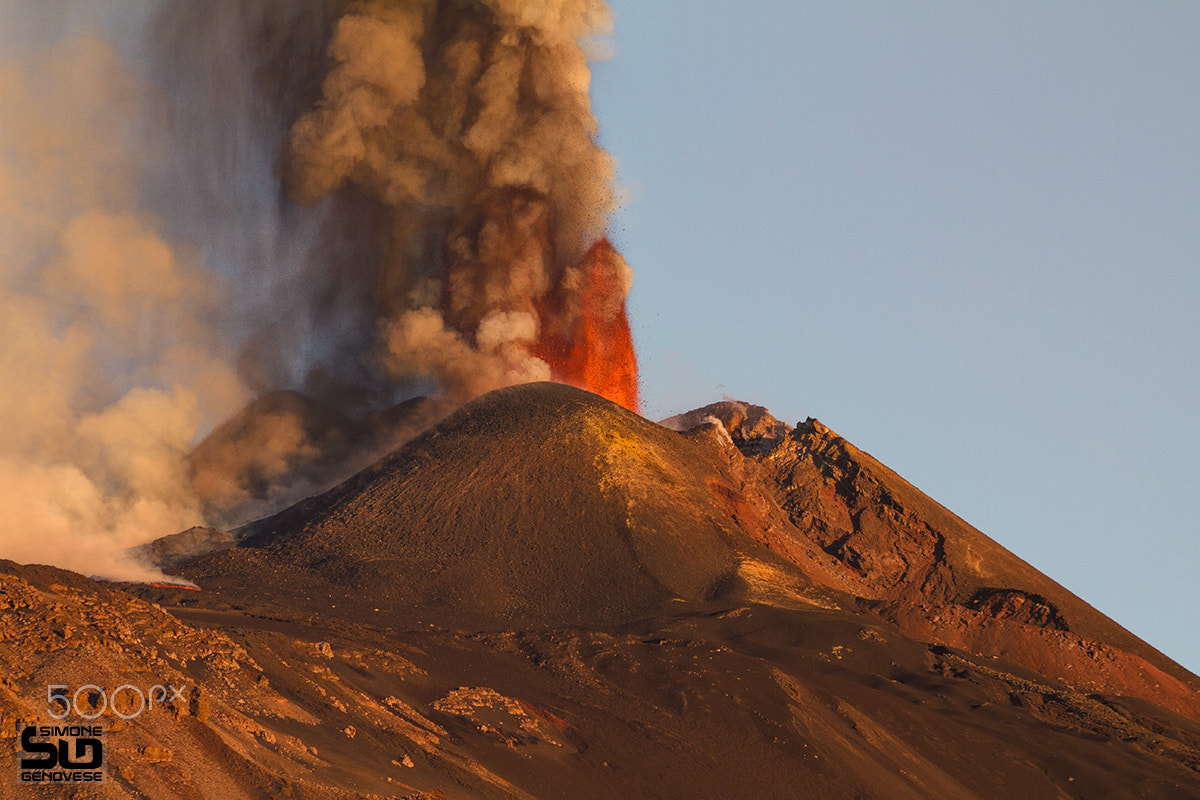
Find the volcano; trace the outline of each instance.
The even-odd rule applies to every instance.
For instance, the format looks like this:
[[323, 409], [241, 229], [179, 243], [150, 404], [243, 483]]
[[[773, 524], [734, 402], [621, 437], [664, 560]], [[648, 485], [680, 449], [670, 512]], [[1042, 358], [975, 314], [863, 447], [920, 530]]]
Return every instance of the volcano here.
[[[174, 569], [201, 589], [97, 583], [59, 569], [3, 564], [0, 708], [8, 732], [39, 717], [48, 683], [101, 688], [144, 679], [187, 686], [186, 699], [127, 723], [108, 712], [111, 763], [98, 797], [487, 797], [1152, 798], [1200, 798], [1200, 680], [960, 519], [815, 419], [788, 426], [757, 405], [722, 402], [655, 424], [600, 396], [561, 384], [532, 382], [487, 393], [334, 488], [223, 535], [189, 536], [209, 548]], [[255, 442], [251, 414], [237, 426], [237, 438]], [[296, 397], [268, 405], [307, 408]]]

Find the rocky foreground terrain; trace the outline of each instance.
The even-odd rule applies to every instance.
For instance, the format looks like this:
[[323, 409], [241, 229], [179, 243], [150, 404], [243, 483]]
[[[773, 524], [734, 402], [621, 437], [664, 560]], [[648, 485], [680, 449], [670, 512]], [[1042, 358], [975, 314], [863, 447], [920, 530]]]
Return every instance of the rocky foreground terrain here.
[[[753, 798], [1200, 798], [1200, 680], [980, 533], [814, 419], [790, 428], [755, 406], [721, 402], [658, 426], [593, 395], [556, 384], [530, 384], [487, 394], [339, 486], [235, 531], [194, 531], [151, 548], [159, 561], [199, 587], [106, 584], [54, 568], [0, 562], [0, 730], [14, 753], [0, 796], [138, 798]], [[20, 782], [21, 729], [50, 723], [65, 706], [47, 699], [47, 686], [63, 687], [75, 699], [64, 722], [104, 726], [103, 782], [68, 787]], [[138, 687], [156, 702], [138, 710], [135, 691]]]

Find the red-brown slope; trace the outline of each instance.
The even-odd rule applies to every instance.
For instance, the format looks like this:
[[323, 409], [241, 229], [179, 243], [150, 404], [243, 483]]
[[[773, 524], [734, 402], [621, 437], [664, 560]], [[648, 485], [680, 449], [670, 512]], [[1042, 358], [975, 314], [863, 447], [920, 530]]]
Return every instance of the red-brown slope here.
[[744, 530], [800, 567], [815, 582], [857, 595], [865, 607], [919, 640], [1005, 658], [1084, 690], [1120, 694], [1155, 702], [1194, 719], [1200, 719], [1200, 680], [921, 492], [888, 468], [812, 418], [784, 434], [764, 408], [723, 402], [691, 413], [687, 422], [710, 416], [724, 422], [739, 450], [728, 449], [727, 457], [740, 463], [745, 478], [732, 505]]
[[[185, 798], [212, 800], [442, 798], [449, 800], [624, 797], [698, 800], [795, 796], [825, 800], [1060, 800], [1065, 797], [1117, 800], [1200, 800], [1200, 725], [1149, 704], [1086, 695], [1003, 661], [925, 646], [861, 612], [725, 602], [703, 608], [679, 602], [630, 624], [466, 633], [422, 625], [406, 630], [248, 601], [245, 595], [100, 585], [62, 570], [0, 562], [0, 735], [16, 751], [22, 724], [47, 724], [46, 686], [170, 685], [185, 690], [180, 698], [127, 721], [103, 712], [107, 779], [91, 791], [65, 792], [60, 785], [18, 785], [17, 769], [0, 776], [0, 797]], [[100, 695], [80, 694], [83, 713], [96, 713]]]
[[[112, 731], [113, 777], [101, 797], [163, 797], [165, 785], [187, 797], [411, 797], [436, 790], [448, 798], [785, 797], [993, 800], [1076, 797], [1200, 799], [1200, 724], [1170, 710], [1186, 701], [1110, 668], [1106, 684], [1053, 674], [1065, 664], [1133, 663], [1126, 639], [1102, 641], [1105, 621], [1081, 603], [815, 422], [790, 430], [759, 409], [728, 403], [699, 415], [720, 421], [679, 434], [653, 425], [591, 394], [543, 383], [487, 395], [351, 481], [248, 529], [239, 546], [185, 567], [202, 590], [100, 586], [57, 570], [0, 564], [0, 698], [10, 733], [45, 706], [45, 685], [157, 680], [184, 681], [210, 700], [210, 717], [162, 714]], [[142, 764], [145, 746], [166, 747], [165, 762]], [[120, 591], [158, 604], [120, 602]]]

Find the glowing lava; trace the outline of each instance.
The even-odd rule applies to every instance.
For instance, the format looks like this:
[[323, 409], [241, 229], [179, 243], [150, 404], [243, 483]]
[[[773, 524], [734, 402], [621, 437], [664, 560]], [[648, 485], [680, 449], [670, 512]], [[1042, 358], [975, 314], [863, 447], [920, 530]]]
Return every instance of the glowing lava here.
[[[584, 388], [635, 412], [639, 409], [637, 360], [625, 307], [625, 299], [631, 280], [631, 272], [621, 256], [607, 239], [601, 238], [589, 249], [574, 272], [566, 303], [571, 309], [539, 307], [542, 333], [532, 352], [549, 364], [555, 380]], [[561, 297], [552, 306], [562, 306], [564, 302]]]

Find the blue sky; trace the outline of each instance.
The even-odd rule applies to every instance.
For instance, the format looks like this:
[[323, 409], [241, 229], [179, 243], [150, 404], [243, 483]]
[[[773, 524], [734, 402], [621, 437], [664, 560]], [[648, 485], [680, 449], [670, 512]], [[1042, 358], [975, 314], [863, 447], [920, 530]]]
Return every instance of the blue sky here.
[[616, 155], [627, 200], [613, 222], [613, 237], [637, 273], [630, 309], [642, 360], [646, 413], [654, 418], [730, 396], [766, 406], [790, 423], [813, 415], [892, 467], [953, 511], [1187, 667], [1200, 673], [1195, 611], [1200, 602], [1200, 525], [1192, 508], [1200, 481], [1200, 270], [1200, 33], [1200, 3], [686, 2], [615, 0], [614, 58], [595, 66], [593, 97], [604, 144]]

